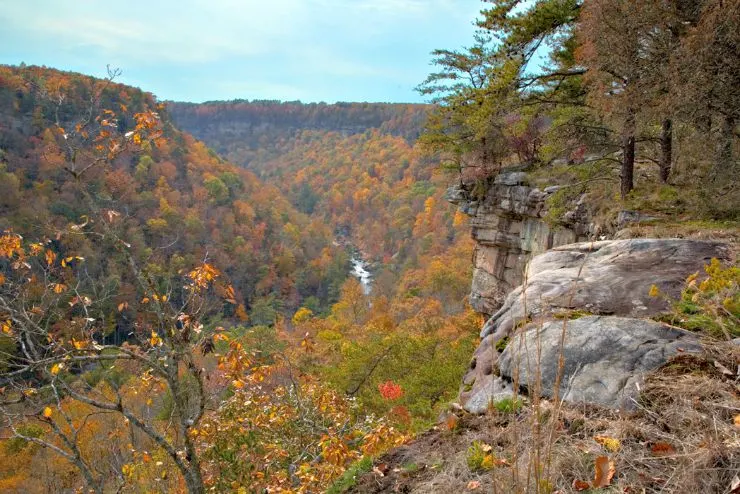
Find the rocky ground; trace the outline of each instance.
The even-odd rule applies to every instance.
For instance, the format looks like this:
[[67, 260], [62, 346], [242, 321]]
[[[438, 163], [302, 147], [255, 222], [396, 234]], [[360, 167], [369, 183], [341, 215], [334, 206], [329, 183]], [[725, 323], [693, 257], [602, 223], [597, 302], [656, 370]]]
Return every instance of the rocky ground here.
[[[358, 477], [350, 493], [397, 493], [520, 492], [565, 493], [585, 491], [596, 481], [596, 463], [604, 460], [614, 471], [603, 492], [636, 493], [738, 493], [740, 465], [740, 429], [735, 421], [740, 411], [737, 375], [729, 370], [740, 358], [740, 349], [730, 343], [703, 349], [702, 353], [681, 355], [647, 377], [633, 411], [622, 411], [595, 405], [566, 403], [558, 408], [550, 399], [524, 403], [519, 407], [494, 407], [485, 415], [474, 415], [458, 411], [410, 443], [374, 460], [372, 471]], [[490, 455], [487, 463], [475, 469], [475, 442]]]

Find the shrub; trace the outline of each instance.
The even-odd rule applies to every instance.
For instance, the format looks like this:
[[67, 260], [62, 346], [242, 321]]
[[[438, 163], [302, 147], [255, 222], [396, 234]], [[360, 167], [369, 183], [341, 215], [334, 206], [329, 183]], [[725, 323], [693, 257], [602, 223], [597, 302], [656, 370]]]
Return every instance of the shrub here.
[[516, 413], [521, 410], [524, 404], [522, 399], [509, 397], [495, 402], [492, 405], [493, 408], [500, 413], [505, 414], [509, 414]]
[[[682, 291], [679, 299], [672, 302], [672, 311], [668, 314], [664, 315], [660, 319], [688, 330], [702, 332], [717, 338], [730, 339], [740, 337], [740, 268], [735, 266], [725, 267], [716, 259], [712, 259], [710, 263], [703, 268], [708, 276], [704, 281], [699, 281], [699, 273], [692, 274], [686, 281], [686, 286]], [[654, 284], [650, 291], [650, 296], [664, 296]]]

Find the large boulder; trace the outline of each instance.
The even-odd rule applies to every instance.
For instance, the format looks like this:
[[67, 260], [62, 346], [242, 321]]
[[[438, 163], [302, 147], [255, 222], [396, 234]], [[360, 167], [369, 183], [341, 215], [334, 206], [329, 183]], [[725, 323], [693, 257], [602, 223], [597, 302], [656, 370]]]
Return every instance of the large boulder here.
[[[463, 379], [459, 402], [469, 411], [475, 413], [485, 411], [489, 402], [498, 400], [513, 388], [514, 370], [518, 368], [509, 349], [508, 360], [501, 360], [504, 349], [516, 348], [514, 333], [522, 334], [526, 343], [537, 328], [548, 329], [542, 335], [549, 337], [558, 331], [566, 320], [565, 356], [567, 369], [581, 369], [571, 373], [563, 382], [568, 384], [567, 400], [590, 401], [620, 408], [631, 399], [642, 374], [663, 364], [680, 348], [686, 351], [696, 348], [688, 333], [668, 331], [666, 327], [645, 319], [667, 311], [670, 303], [664, 296], [652, 297], [648, 294], [653, 283], [668, 298], [677, 299], [687, 276], [701, 270], [713, 258], [729, 261], [729, 249], [722, 243], [677, 239], [632, 239], [580, 243], [556, 247], [533, 258], [528, 264], [524, 283], [510, 292], [499, 309], [485, 324], [481, 333], [482, 340]], [[543, 370], [553, 369], [558, 362], [547, 342], [540, 360]], [[593, 341], [601, 352], [582, 352], [585, 340]], [[626, 346], [622, 348], [611, 342], [618, 333]], [[584, 315], [619, 316], [608, 318], [580, 317]], [[600, 385], [595, 379], [599, 374], [606, 376]], [[547, 395], [546, 382], [543, 378], [543, 394]], [[639, 352], [649, 349], [647, 357]], [[519, 383], [526, 386], [526, 380], [518, 379]], [[595, 392], [600, 386], [602, 395]]]
[[[696, 336], [692, 333], [647, 320], [609, 316], [587, 316], [575, 320], [547, 321], [540, 327], [536, 324], [530, 324], [510, 341], [498, 359], [498, 365], [502, 376], [518, 383], [523, 387], [533, 389], [538, 375], [540, 389], [543, 396], [552, 397], [560, 373], [559, 397], [574, 402], [588, 402], [616, 408], [633, 408], [645, 374], [663, 364], [671, 357], [683, 352], [696, 352], [701, 349]], [[564, 360], [563, 368], [559, 371], [560, 343], [564, 334], [562, 353]]]
[[664, 297], [651, 297], [649, 293], [652, 285], [656, 285], [662, 293], [674, 298], [678, 296], [686, 278], [691, 274], [701, 270], [712, 258], [729, 259], [729, 251], [725, 245], [717, 242], [677, 239], [630, 239], [587, 242], [556, 247], [531, 259], [526, 271], [526, 283], [511, 291], [498, 311], [487, 321], [482, 330], [481, 337], [492, 335], [498, 340], [510, 334], [515, 325], [533, 317], [554, 314], [566, 314], [574, 310], [592, 314], [625, 316], [643, 318], [664, 312], [670, 304]]

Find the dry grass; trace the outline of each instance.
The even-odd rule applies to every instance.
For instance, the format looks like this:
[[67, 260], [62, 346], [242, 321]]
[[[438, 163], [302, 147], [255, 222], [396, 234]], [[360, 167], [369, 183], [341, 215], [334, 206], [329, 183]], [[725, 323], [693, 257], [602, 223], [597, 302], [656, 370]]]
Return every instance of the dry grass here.
[[[491, 413], [483, 417], [462, 416], [458, 425], [452, 432], [442, 425], [422, 435], [413, 442], [377, 460], [376, 464], [387, 464], [387, 474], [370, 473], [361, 478], [351, 493], [448, 493], [469, 492], [469, 481], [481, 482], [473, 492], [508, 493], [574, 493], [573, 480], [593, 480], [595, 459], [604, 454], [614, 461], [616, 472], [611, 485], [599, 492], [656, 493], [729, 493], [733, 479], [740, 471], [740, 429], [732, 421], [740, 412], [740, 391], [736, 374], [740, 360], [740, 348], [730, 343], [709, 343], [702, 355], [677, 357], [646, 378], [636, 412], [625, 413], [589, 405], [564, 404], [558, 409], [552, 402], [541, 400], [538, 407], [531, 402], [516, 414]], [[490, 445], [495, 458], [506, 461], [484, 473], [471, 472], [466, 461], [467, 449], [476, 439]], [[605, 436], [619, 441], [619, 448], [611, 451], [596, 441], [594, 436]]]

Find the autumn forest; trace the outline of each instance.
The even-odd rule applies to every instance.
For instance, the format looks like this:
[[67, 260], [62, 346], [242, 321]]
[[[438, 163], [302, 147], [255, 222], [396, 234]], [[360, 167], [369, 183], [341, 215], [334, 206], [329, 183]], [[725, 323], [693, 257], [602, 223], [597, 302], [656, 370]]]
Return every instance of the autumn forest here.
[[[740, 71], [736, 61], [740, 7], [736, 1], [653, 2], [549, 0], [529, 2], [485, 1], [470, 48], [436, 50], [429, 76], [416, 89], [429, 103], [316, 103], [246, 99], [192, 103], [161, 100], [146, 90], [123, 84], [116, 67], [102, 78], [34, 65], [0, 65], [0, 458], [0, 492], [190, 492], [291, 493], [348, 492], [362, 472], [384, 476], [374, 459], [433, 430], [457, 431], [456, 400], [488, 314], [470, 307], [471, 282], [484, 261], [470, 233], [472, 212], [449, 202], [448, 186], [456, 184], [473, 207], [487, 207], [486, 195], [502, 170], [524, 171], [533, 186], [551, 187], [541, 222], [554, 231], [572, 227], [575, 211], [590, 218], [590, 241], [621, 235], [720, 238], [737, 247]], [[727, 275], [722, 301], [701, 307], [695, 296], [691, 314], [737, 338], [740, 301], [737, 267]], [[651, 218], [649, 232], [640, 223], [627, 233], [617, 216], [627, 209]], [[572, 492], [542, 484], [516, 492]], [[509, 238], [491, 238], [487, 245], [504, 246]], [[481, 470], [509, 466], [503, 458]], [[468, 451], [491, 461], [488, 449]]]

